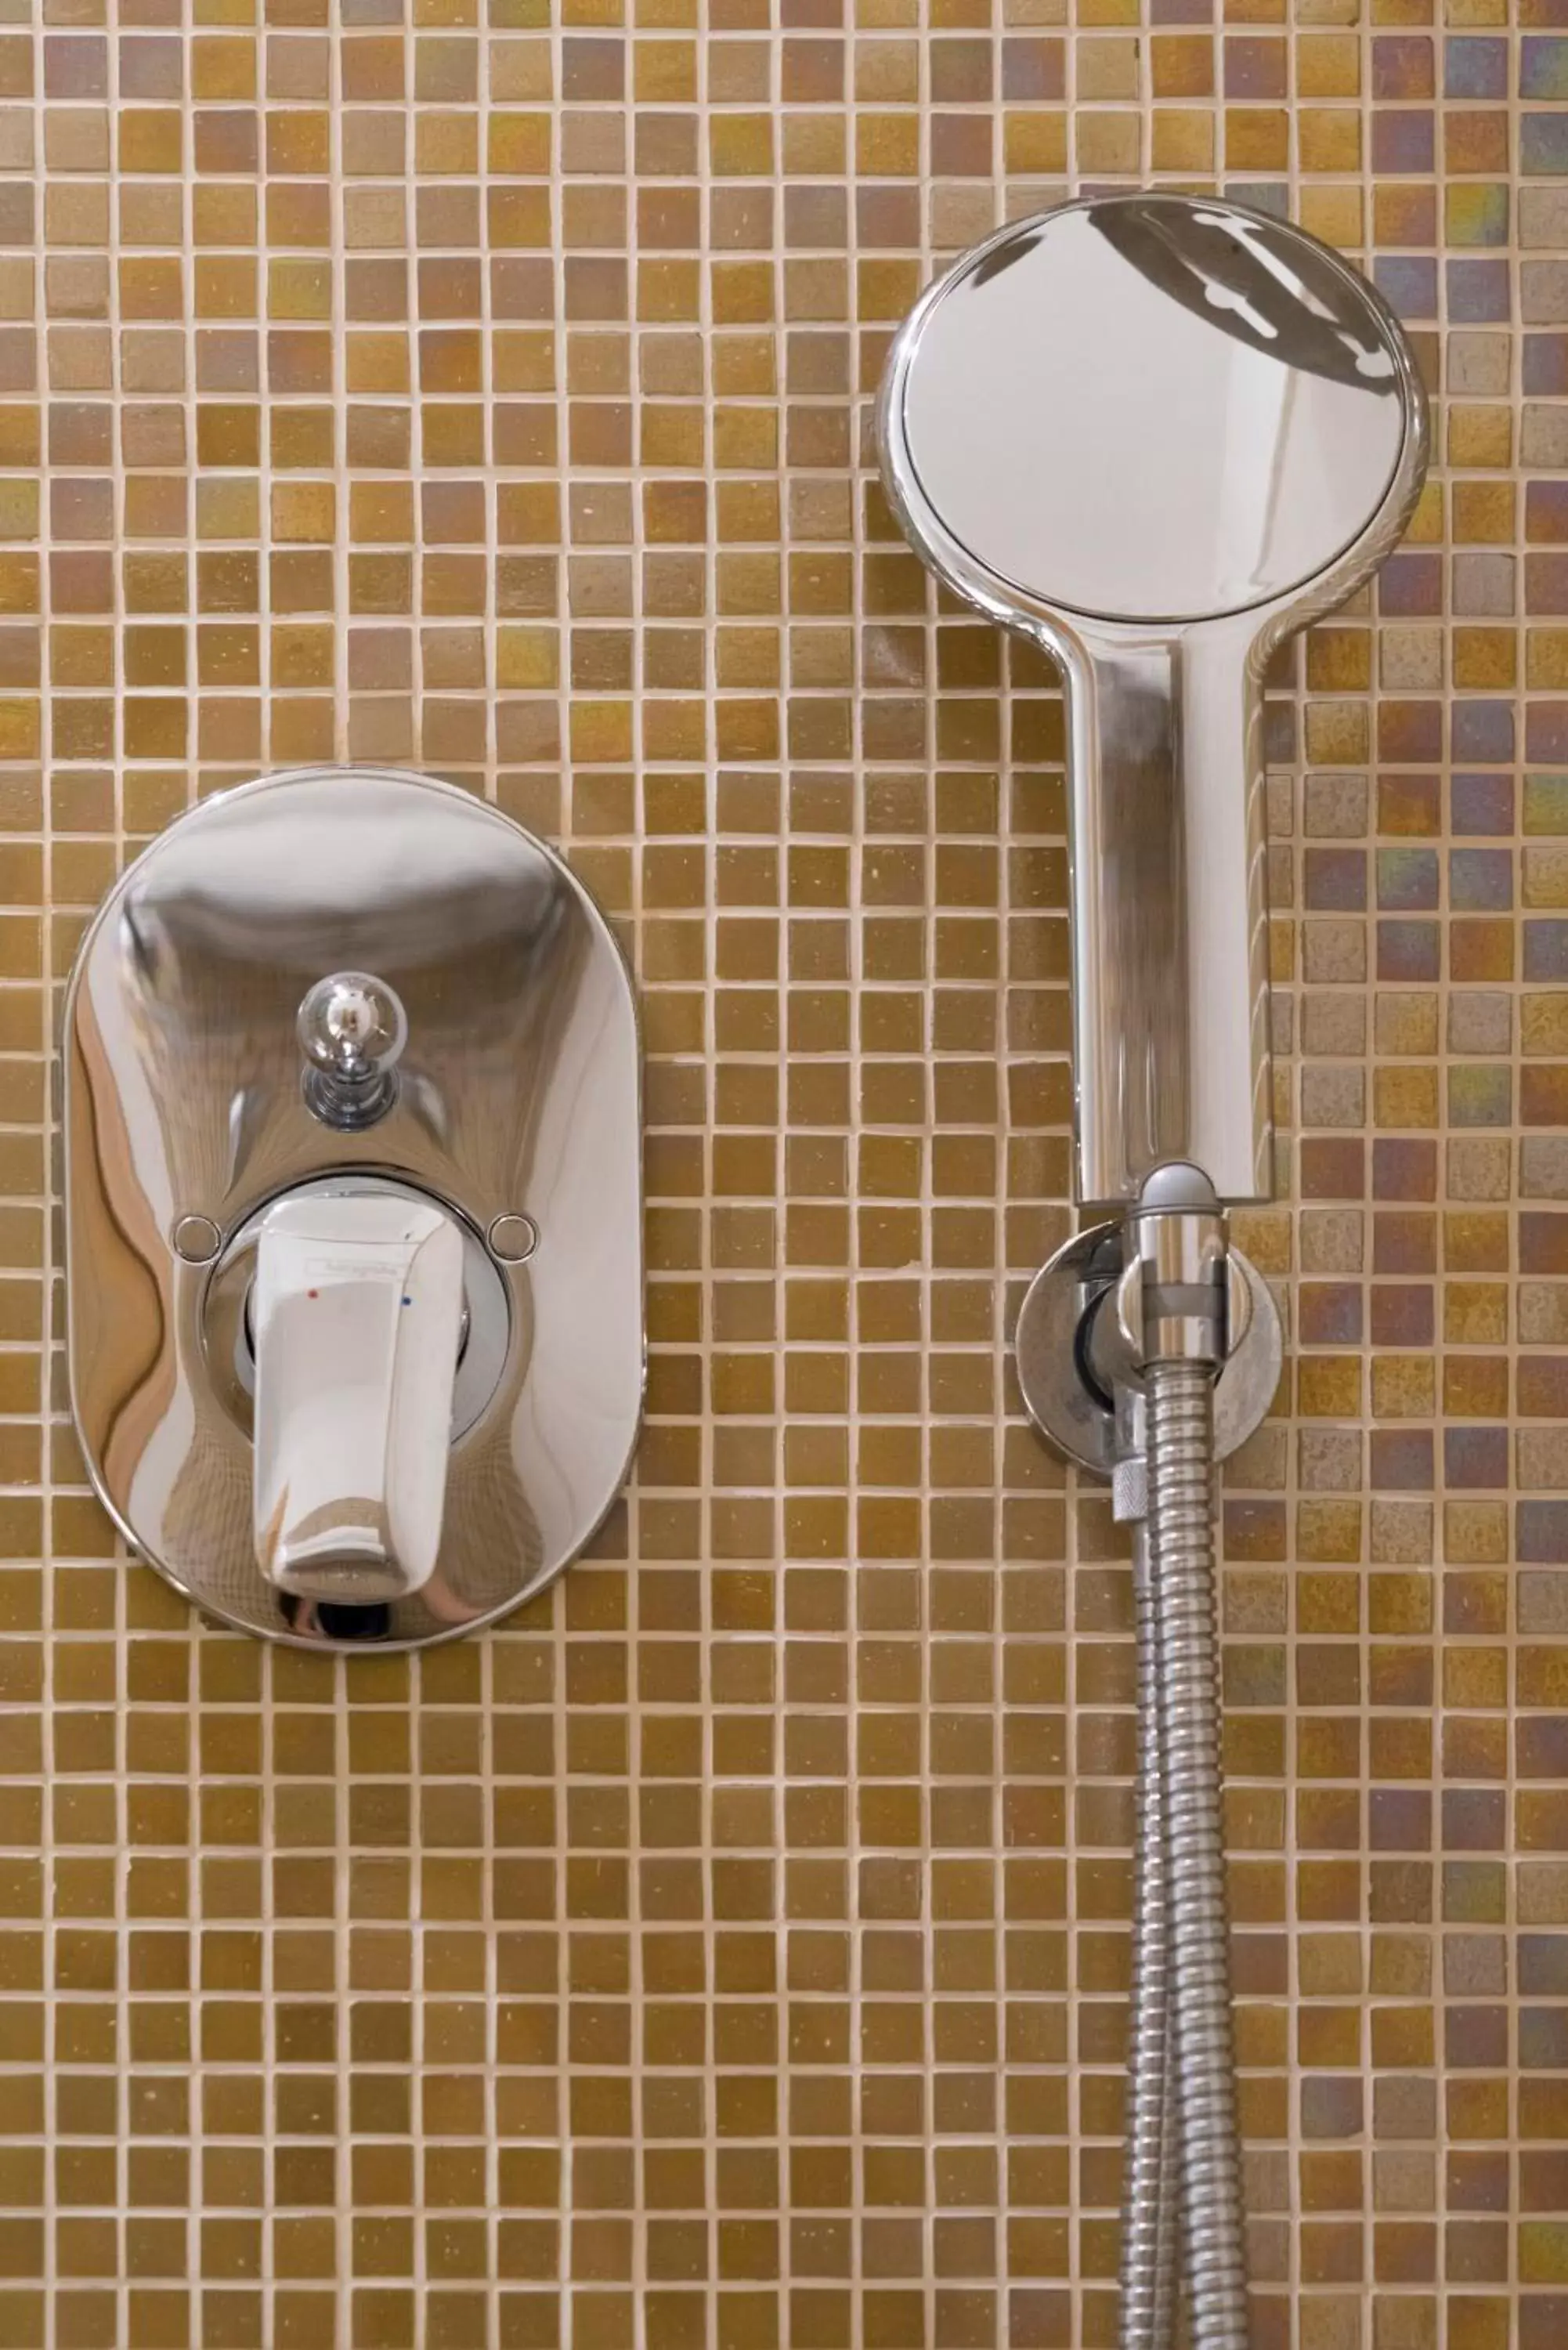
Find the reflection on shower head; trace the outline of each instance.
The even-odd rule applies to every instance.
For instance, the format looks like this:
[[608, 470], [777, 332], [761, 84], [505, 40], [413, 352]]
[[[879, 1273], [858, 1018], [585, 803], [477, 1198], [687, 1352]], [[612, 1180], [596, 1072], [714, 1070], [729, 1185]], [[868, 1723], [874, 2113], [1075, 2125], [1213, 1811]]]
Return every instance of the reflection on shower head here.
[[1231, 210], [1135, 197], [1090, 210], [1091, 224], [1125, 260], [1186, 308], [1288, 367], [1366, 390], [1399, 390], [1394, 363], [1386, 344], [1372, 328], [1364, 301], [1347, 307], [1343, 282], [1329, 261], [1302, 238], [1292, 237], [1290, 261], [1285, 260], [1262, 225]]

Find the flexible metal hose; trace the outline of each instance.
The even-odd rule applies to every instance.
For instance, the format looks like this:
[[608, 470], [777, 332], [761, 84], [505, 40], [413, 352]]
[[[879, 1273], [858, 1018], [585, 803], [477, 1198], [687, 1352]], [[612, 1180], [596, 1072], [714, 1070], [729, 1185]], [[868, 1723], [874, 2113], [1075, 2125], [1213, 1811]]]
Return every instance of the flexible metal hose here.
[[1213, 1526], [1214, 1488], [1213, 1367], [1194, 1360], [1158, 1360], [1146, 1366], [1150, 1547], [1159, 1627], [1158, 1674], [1170, 1946], [1169, 1993], [1179, 2135], [1181, 2224], [1195, 2350], [1247, 2350], [1248, 2321], [1244, 2229], [1235, 2085], [1222, 1826], [1217, 1615]]
[[1169, 2022], [1169, 1959], [1162, 1746], [1159, 1704], [1159, 1627], [1147, 1519], [1133, 1523], [1133, 1577], [1136, 1636], [1137, 1752], [1135, 1788], [1136, 1832], [1131, 2007], [1119, 2334], [1121, 2350], [1168, 2350], [1176, 2305], [1177, 2137]]

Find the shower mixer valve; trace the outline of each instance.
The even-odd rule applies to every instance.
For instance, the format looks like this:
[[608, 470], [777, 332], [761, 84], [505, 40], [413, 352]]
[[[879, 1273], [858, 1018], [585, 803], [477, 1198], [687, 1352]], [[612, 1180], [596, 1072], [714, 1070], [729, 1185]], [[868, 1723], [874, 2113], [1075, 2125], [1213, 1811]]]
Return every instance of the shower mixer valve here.
[[610, 926], [577, 876], [504, 813], [464, 789], [397, 771], [327, 768], [270, 776], [203, 799], [157, 837], [118, 881], [83, 940], [67, 997], [64, 1036], [67, 1350], [72, 1404], [88, 1475], [128, 1544], [213, 1617], [267, 1638], [333, 1650], [420, 1647], [489, 1623], [543, 1588], [583, 1548], [619, 1491], [637, 1431], [643, 1393], [639, 1046], [630, 974]]

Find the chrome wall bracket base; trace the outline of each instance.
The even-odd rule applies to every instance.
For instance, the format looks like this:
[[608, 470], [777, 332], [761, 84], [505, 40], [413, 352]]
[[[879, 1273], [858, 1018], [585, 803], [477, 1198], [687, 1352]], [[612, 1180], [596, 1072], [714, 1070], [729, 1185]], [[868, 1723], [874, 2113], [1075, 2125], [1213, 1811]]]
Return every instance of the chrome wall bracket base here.
[[[618, 1496], [638, 1433], [644, 1382], [639, 1048], [631, 977], [607, 921], [562, 859], [473, 794], [414, 775], [330, 768], [271, 777], [202, 802], [157, 838], [112, 890], [84, 939], [67, 998], [64, 1042], [68, 1355], [72, 1404], [92, 1485], [129, 1544], [213, 1617], [270, 1638], [327, 1648], [418, 1648], [493, 1621], [536, 1593], [587, 1545]], [[341, 1450], [342, 1414], [370, 1382], [337, 1372], [339, 1341], [269, 1342], [264, 1330], [258, 1238], [290, 1213], [391, 1201], [454, 1227], [462, 1247], [459, 1360], [436, 1419], [410, 1406], [381, 1449]], [[362, 1605], [370, 1580], [328, 1548], [314, 1588], [267, 1572], [257, 1532], [253, 1408], [265, 1353], [292, 1414], [277, 1459], [280, 1523], [344, 1461], [384, 1470], [406, 1512], [410, 1461], [435, 1448], [446, 1479], [423, 1569]], [[323, 1118], [306, 1080], [337, 1054], [378, 1115]], [[306, 1299], [315, 1301], [345, 1269], [328, 1250]], [[326, 984], [322, 1018], [296, 1025]]]
[[[1125, 1449], [1111, 1393], [1096, 1373], [1097, 1316], [1116, 1314], [1116, 1294], [1126, 1265], [1124, 1226], [1118, 1221], [1087, 1227], [1059, 1249], [1032, 1283], [1021, 1307], [1015, 1339], [1017, 1370], [1025, 1406], [1041, 1432], [1075, 1464], [1110, 1481]], [[1231, 1315], [1240, 1336], [1215, 1388], [1216, 1455], [1222, 1460], [1232, 1453], [1262, 1425], [1277, 1389], [1283, 1359], [1283, 1335], [1278, 1309], [1262, 1276], [1244, 1255], [1231, 1248], [1228, 1263], [1244, 1285], [1250, 1311]]]

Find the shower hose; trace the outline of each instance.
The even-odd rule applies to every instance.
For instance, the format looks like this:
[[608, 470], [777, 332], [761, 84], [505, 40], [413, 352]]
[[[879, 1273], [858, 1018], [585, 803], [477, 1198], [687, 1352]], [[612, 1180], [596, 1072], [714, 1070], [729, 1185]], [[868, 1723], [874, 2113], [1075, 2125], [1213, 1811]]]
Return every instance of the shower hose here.
[[1147, 1516], [1135, 1524], [1134, 1564], [1139, 1737], [1132, 2002], [1120, 2334], [1123, 2350], [1169, 2350], [1177, 2303], [1177, 2247], [1186, 2276], [1194, 2350], [1247, 2350], [1247, 2286], [1224, 1877], [1214, 1534], [1214, 1363], [1197, 1359], [1156, 1359], [1144, 1366]]

